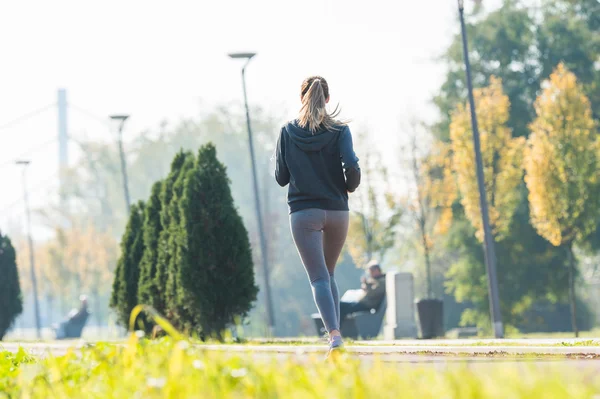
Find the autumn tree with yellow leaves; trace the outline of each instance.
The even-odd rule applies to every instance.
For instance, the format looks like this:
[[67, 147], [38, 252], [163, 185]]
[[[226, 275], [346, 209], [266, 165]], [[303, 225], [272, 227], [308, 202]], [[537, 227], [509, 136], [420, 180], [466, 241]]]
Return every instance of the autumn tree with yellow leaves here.
[[528, 188], [532, 224], [540, 235], [556, 246], [567, 246], [569, 253], [569, 294], [571, 305], [571, 314], [573, 331], [578, 337], [578, 329], [576, 319], [576, 297], [575, 290], [576, 260], [573, 253], [573, 245], [595, 230], [600, 213], [600, 192], [599, 188], [600, 160], [600, 145], [596, 135], [591, 105], [576, 77], [561, 63], [553, 73], [535, 104], [537, 117], [530, 126], [531, 132], [525, 154], [526, 183]]
[[[481, 147], [485, 186], [489, 209], [490, 226], [495, 239], [501, 241], [508, 234], [513, 215], [520, 200], [518, 188], [522, 181], [523, 172], [522, 163], [525, 140], [521, 138], [513, 138], [508, 126], [510, 104], [509, 99], [503, 92], [501, 79], [492, 77], [488, 87], [475, 90], [474, 93], [477, 110], [481, 140]], [[452, 165], [457, 177], [457, 182], [466, 216], [475, 229], [477, 238], [483, 242], [483, 230], [477, 181], [469, 105], [460, 104], [452, 115], [450, 128], [451, 146], [453, 154]]]

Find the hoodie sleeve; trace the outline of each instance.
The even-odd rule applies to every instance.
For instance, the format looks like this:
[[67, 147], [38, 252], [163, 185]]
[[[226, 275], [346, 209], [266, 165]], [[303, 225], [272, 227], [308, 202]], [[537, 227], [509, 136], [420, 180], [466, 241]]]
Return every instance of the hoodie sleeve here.
[[275, 178], [278, 184], [282, 187], [286, 186], [290, 180], [290, 175], [289, 170], [286, 163], [285, 156], [285, 142], [283, 136], [285, 129], [286, 128], [282, 128], [277, 142], [275, 157], [276, 159], [275, 174]]
[[361, 171], [358, 162], [359, 160], [356, 155], [353, 148], [353, 143], [350, 130], [347, 126], [341, 133], [340, 142], [340, 155], [346, 178], [346, 184], [349, 192], [354, 192], [359, 186], [361, 178]]

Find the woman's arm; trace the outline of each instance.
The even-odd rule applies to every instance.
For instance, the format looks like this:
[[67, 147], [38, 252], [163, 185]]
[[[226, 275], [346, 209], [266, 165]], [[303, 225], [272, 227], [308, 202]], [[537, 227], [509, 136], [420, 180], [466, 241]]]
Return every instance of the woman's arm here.
[[276, 153], [276, 159], [275, 178], [278, 184], [282, 187], [286, 186], [290, 180], [290, 174], [285, 159], [285, 144], [283, 138], [285, 128], [282, 128], [277, 142]]
[[349, 192], [354, 192], [360, 184], [361, 178], [361, 171], [358, 162], [359, 160], [356, 155], [353, 148], [353, 142], [350, 130], [347, 126], [341, 133], [340, 142], [340, 155], [346, 178], [346, 184]]

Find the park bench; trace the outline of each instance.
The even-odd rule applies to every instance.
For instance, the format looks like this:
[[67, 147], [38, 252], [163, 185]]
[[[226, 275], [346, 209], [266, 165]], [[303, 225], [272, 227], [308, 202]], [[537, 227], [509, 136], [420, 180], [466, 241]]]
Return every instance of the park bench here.
[[[379, 334], [381, 330], [387, 306], [387, 300], [384, 296], [384, 298], [377, 308], [374, 308], [369, 311], [359, 312], [348, 315], [345, 319], [341, 321], [341, 332], [344, 337], [354, 339], [362, 338], [366, 340], [376, 338]], [[321, 318], [318, 312], [311, 315], [319, 336], [326, 332]]]

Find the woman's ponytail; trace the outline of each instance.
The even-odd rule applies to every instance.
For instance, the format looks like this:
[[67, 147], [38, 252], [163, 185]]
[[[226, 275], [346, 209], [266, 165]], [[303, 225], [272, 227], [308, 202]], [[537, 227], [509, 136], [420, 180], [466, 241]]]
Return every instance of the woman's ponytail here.
[[299, 125], [308, 130], [314, 134], [321, 129], [328, 130], [332, 130], [345, 123], [337, 121], [334, 118], [339, 114], [337, 107], [332, 115], [327, 112], [326, 106], [329, 95], [329, 90], [326, 80], [320, 77], [317, 76], [306, 79], [303, 83], [302, 88], [302, 106], [298, 117]]
[[300, 111], [299, 120], [300, 125], [307, 127], [310, 132], [314, 134], [320, 127], [326, 115], [326, 99], [320, 79], [314, 79], [306, 93], [302, 98], [302, 107]]

